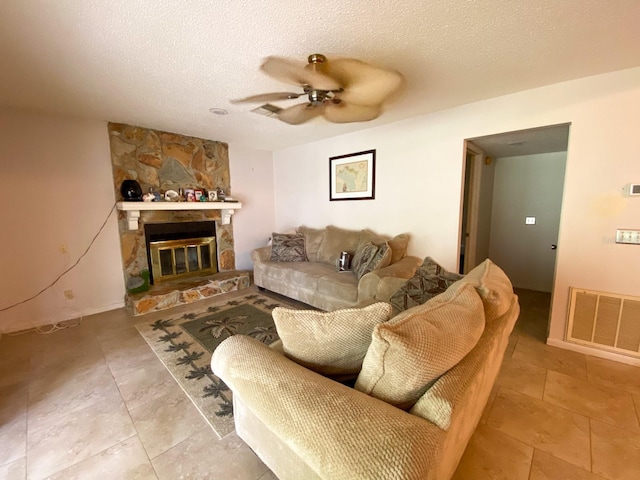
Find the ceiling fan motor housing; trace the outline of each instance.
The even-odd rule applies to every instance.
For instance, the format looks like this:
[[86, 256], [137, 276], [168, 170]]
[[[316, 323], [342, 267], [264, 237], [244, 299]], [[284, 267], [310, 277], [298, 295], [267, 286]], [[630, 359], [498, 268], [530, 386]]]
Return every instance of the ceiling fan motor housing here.
[[309, 64], [320, 63], [325, 63], [327, 59], [324, 55], [320, 54], [312, 54], [308, 56], [308, 62]]

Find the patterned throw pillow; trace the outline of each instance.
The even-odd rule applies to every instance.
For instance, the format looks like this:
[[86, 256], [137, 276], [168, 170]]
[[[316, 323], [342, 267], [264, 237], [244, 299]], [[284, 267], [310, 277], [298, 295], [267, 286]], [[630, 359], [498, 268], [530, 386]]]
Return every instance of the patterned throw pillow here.
[[367, 242], [359, 247], [356, 251], [351, 265], [351, 268], [356, 275], [359, 280], [365, 272], [370, 262], [372, 261], [378, 250], [378, 247], [370, 242]]
[[426, 257], [423, 263], [418, 269], [413, 277], [406, 282], [403, 286], [390, 297], [390, 303], [399, 311], [403, 311], [416, 306], [421, 305], [433, 297], [442, 293], [451, 285], [464, 277], [461, 275], [449, 272], [438, 264], [430, 257]]
[[286, 234], [272, 233], [272, 247], [270, 260], [277, 262], [302, 262], [307, 261], [307, 258], [305, 248], [305, 239], [303, 234]]
[[389, 320], [392, 309], [388, 303], [380, 302], [361, 308], [354, 308], [325, 312], [310, 310], [296, 310], [278, 307], [273, 310], [272, 315], [285, 355], [302, 365], [321, 374], [334, 376], [357, 375], [361, 368], [363, 359], [370, 344], [375, 326]]

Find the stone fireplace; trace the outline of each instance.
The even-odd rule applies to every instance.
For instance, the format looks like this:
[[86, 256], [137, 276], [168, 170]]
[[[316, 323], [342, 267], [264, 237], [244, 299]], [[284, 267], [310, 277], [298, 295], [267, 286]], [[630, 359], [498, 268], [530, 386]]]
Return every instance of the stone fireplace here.
[[[126, 303], [138, 314], [192, 301], [243, 286], [248, 286], [250, 280], [247, 272], [239, 276], [235, 274], [233, 227], [229, 217], [222, 221], [223, 209], [141, 210], [136, 223], [131, 221], [130, 212], [119, 211], [118, 221], [124, 277], [127, 293]], [[230, 183], [228, 146], [224, 143], [122, 124], [109, 123], [108, 127], [116, 198], [121, 201], [120, 187], [124, 179], [133, 179], [139, 183], [144, 194], [152, 190], [158, 192], [190, 188], [207, 190], [222, 189], [230, 195]], [[187, 230], [198, 224], [209, 224], [209, 234], [197, 238], [214, 238], [213, 242], [184, 245], [182, 249], [172, 244], [162, 245], [162, 259], [157, 258], [156, 271], [165, 270], [166, 275], [155, 276], [162, 281], [152, 282], [153, 261], [152, 254], [148, 249], [151, 241], [146, 231], [163, 230], [168, 238], [159, 241], [173, 241], [176, 234], [165, 231], [171, 226], [180, 227], [181, 223]], [[198, 276], [200, 281], [177, 287], [177, 291], [158, 287], [176, 280], [184, 268], [193, 276]], [[169, 258], [174, 264], [169, 275]], [[153, 299], [149, 295], [155, 290], [159, 291]], [[206, 265], [208, 257], [213, 265]], [[214, 270], [220, 272], [211, 277]], [[144, 306], [138, 306], [142, 299]]]

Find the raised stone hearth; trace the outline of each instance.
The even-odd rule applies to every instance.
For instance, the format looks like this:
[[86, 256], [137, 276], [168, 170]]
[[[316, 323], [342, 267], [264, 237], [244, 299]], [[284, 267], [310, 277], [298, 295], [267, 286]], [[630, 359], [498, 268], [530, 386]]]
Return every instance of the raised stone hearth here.
[[252, 283], [251, 272], [241, 271], [230, 271], [199, 278], [192, 278], [186, 281], [169, 283], [153, 286], [146, 292], [127, 295], [127, 306], [135, 316], [167, 309], [201, 300], [225, 293], [249, 287]]

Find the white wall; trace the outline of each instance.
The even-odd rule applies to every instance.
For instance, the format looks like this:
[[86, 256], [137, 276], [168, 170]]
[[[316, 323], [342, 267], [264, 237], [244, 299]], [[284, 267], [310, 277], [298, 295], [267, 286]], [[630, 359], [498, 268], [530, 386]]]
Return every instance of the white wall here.
[[[640, 296], [636, 272], [640, 270], [640, 247], [612, 243], [616, 227], [640, 228], [640, 198], [623, 197], [621, 190], [626, 183], [639, 181], [637, 146], [637, 133], [640, 129], [640, 67], [629, 70], [572, 81], [501, 97], [301, 146], [275, 152], [276, 228], [280, 230], [297, 225], [322, 226], [329, 224], [352, 228], [368, 227], [381, 233], [394, 234], [407, 231], [413, 234], [408, 253], [422, 256], [431, 255], [452, 271], [457, 265], [464, 139], [555, 124], [571, 123], [559, 244], [552, 308], [551, 337], [560, 340], [564, 335], [569, 286], [574, 286]], [[376, 199], [370, 201], [328, 202], [328, 157], [367, 149], [377, 149]]]
[[[108, 215], [115, 202], [106, 122], [79, 120], [0, 109], [0, 230], [0, 309], [31, 296], [44, 288], [81, 256], [105, 220], [109, 216], [107, 224], [89, 252], [80, 263], [53, 287], [34, 300], [0, 313], [0, 330], [5, 332], [17, 331], [115, 308], [123, 304], [124, 289], [115, 212]], [[69, 301], [64, 298], [63, 291], [72, 289], [76, 299]], [[58, 251], [61, 244], [67, 245], [68, 254]]]
[[[489, 256], [509, 275], [514, 287], [546, 292], [552, 292], [556, 258], [558, 250], [552, 250], [550, 245], [558, 243], [558, 235], [566, 158], [566, 152], [495, 158], [495, 176], [491, 227]], [[534, 217], [536, 223], [532, 225], [525, 225], [525, 217]]]
[[242, 270], [253, 270], [253, 263], [250, 258], [250, 251], [266, 244], [273, 231], [275, 222], [274, 201], [273, 157], [271, 152], [255, 150], [237, 145], [231, 144], [229, 148], [231, 184], [231, 192], [233, 197], [239, 199], [244, 207], [236, 212], [232, 218], [234, 233], [236, 268]]

